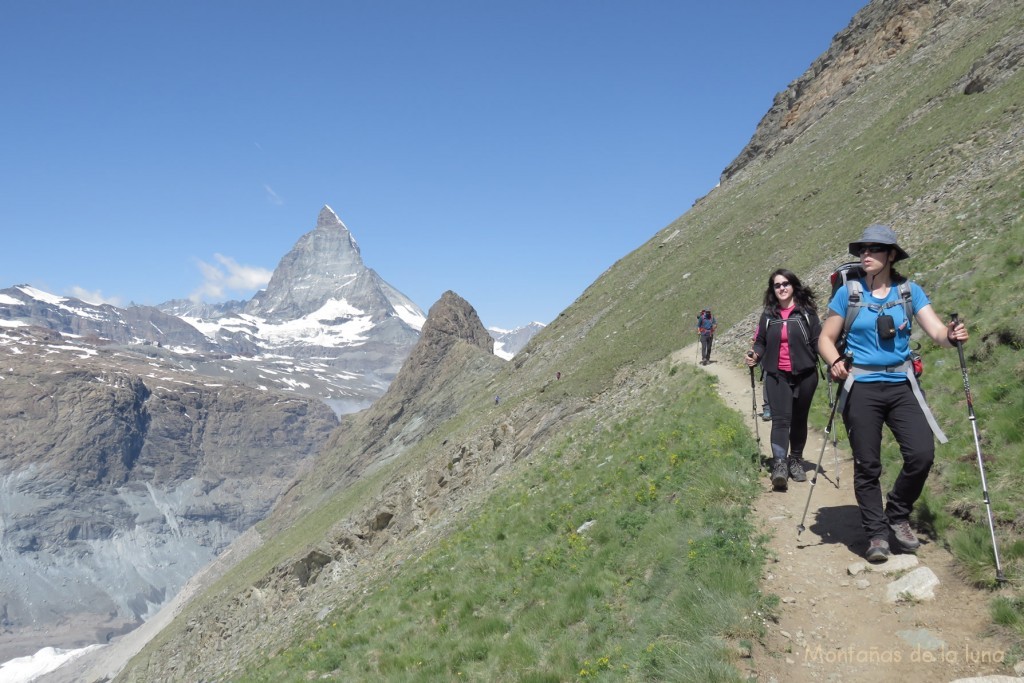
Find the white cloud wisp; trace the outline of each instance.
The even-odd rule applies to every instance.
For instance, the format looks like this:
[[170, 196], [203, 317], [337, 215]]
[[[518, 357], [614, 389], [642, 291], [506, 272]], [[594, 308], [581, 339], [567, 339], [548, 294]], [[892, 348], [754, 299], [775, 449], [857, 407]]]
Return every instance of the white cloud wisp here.
[[232, 258], [219, 254], [213, 255], [219, 265], [209, 263], [197, 259], [197, 265], [204, 279], [202, 285], [189, 296], [192, 301], [200, 301], [206, 298], [217, 301], [224, 301], [227, 292], [251, 292], [265, 287], [269, 282], [273, 271], [264, 268], [239, 264]]

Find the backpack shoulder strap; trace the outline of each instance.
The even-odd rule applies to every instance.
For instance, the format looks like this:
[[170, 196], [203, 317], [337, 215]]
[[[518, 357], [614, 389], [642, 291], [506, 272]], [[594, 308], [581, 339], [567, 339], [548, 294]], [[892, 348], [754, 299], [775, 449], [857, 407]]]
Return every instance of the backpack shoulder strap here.
[[846, 286], [848, 294], [848, 303], [843, 327], [844, 333], [848, 333], [856, 317], [864, 306], [861, 282], [856, 279], [850, 279], [846, 281]]
[[[846, 283], [849, 298], [846, 316], [844, 320], [844, 332], [848, 332], [861, 308], [866, 307], [863, 298], [861, 281], [854, 279], [849, 279]], [[902, 304], [907, 321], [912, 324], [914, 314], [910, 281], [906, 279], [898, 285], [899, 301], [888, 303], [886, 307]]]
[[913, 320], [913, 309], [912, 294], [909, 280], [904, 280], [898, 287], [898, 291], [904, 308], [906, 319], [910, 325]]

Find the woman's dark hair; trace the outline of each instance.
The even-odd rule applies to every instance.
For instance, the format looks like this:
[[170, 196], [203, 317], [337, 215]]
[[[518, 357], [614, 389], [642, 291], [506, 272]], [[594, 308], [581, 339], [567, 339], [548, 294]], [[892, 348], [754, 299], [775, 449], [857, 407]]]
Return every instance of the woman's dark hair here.
[[779, 312], [778, 301], [774, 294], [774, 277], [783, 276], [792, 286], [794, 300], [798, 307], [807, 311], [816, 311], [816, 298], [814, 292], [803, 284], [794, 272], [784, 268], [779, 268], [772, 272], [768, 279], [768, 284], [764, 296], [764, 308], [776, 314]]

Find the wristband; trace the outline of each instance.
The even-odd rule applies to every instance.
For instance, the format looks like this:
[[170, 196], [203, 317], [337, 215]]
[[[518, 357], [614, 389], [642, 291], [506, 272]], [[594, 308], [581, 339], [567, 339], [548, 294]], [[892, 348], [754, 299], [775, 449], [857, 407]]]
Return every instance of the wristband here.
[[836, 365], [844, 360], [844, 357], [840, 356], [840, 357], [830, 364], [830, 368], [834, 368]]

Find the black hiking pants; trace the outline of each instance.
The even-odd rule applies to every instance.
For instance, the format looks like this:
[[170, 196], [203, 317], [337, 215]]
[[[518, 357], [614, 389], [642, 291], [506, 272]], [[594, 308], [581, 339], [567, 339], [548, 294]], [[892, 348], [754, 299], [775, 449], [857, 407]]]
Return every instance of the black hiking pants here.
[[802, 458], [808, 431], [807, 421], [812, 401], [818, 382], [817, 370], [813, 368], [799, 374], [783, 371], [770, 371], [765, 373], [764, 384], [771, 413], [771, 439], [772, 454], [774, 458], [785, 458], [788, 452], [791, 457]]
[[[870, 539], [889, 537], [889, 524], [909, 519], [915, 502], [921, 494], [934, 460], [934, 446], [933, 433], [908, 381], [900, 382], [855, 382], [846, 401], [843, 417], [849, 437], [854, 460], [854, 488], [864, 530]], [[888, 426], [900, 447], [903, 466], [888, 495], [884, 511], [880, 481], [882, 471], [881, 448], [883, 424]]]
[[710, 357], [713, 340], [713, 334], [705, 334], [701, 333], [700, 337], [702, 360], [706, 362], [710, 361]]

